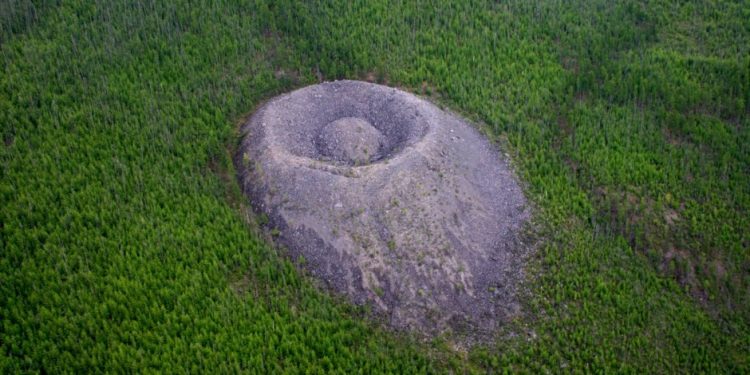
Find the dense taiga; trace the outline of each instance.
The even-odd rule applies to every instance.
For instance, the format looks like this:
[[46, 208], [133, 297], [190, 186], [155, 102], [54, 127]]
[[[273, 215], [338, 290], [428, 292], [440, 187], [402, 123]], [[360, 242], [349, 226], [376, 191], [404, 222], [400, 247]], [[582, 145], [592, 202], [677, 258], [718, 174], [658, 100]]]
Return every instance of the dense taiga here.
[[[750, 373], [750, 4], [744, 1], [369, 1], [239, 1], [3, 0], [0, 5], [0, 373], [102, 372], [409, 373], [557, 372]], [[269, 98], [308, 85], [338, 78], [371, 81], [415, 93], [467, 118], [508, 155], [534, 209], [532, 236], [536, 249], [529, 263], [521, 316], [501, 327], [494, 340], [470, 346], [459, 345], [452, 333], [428, 339], [382, 325], [367, 306], [356, 306], [324, 289], [275, 243], [278, 232], [264, 215], [250, 215], [231, 160], [240, 142], [239, 126]]]

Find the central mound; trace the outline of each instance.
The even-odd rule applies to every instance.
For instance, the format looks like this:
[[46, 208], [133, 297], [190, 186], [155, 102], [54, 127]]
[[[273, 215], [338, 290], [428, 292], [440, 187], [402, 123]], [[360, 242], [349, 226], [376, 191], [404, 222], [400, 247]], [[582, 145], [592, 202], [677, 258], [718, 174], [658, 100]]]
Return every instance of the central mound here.
[[243, 141], [236, 160], [241, 184], [257, 212], [266, 213], [292, 257], [304, 258], [306, 270], [357, 304], [370, 303], [396, 328], [416, 328], [431, 334], [458, 327], [490, 332], [518, 313], [517, 289], [522, 278], [524, 247], [519, 242], [518, 231], [529, 216], [521, 189], [500, 153], [464, 120], [413, 95], [392, 88], [356, 81], [339, 81], [311, 86], [277, 97], [258, 110], [242, 128]]
[[323, 127], [318, 137], [319, 152], [323, 155], [329, 157], [333, 160], [349, 164], [361, 164], [368, 163], [374, 155], [380, 153], [384, 140], [384, 136], [379, 130], [363, 119], [352, 117], [344, 117], [330, 123]]

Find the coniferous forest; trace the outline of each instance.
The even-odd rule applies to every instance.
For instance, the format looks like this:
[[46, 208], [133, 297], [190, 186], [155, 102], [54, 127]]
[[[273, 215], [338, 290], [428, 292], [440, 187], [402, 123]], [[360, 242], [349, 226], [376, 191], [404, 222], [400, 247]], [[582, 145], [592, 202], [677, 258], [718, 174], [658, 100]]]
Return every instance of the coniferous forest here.
[[[0, 3], [0, 353], [0, 373], [162, 372], [339, 373], [486, 373], [509, 372], [750, 373], [750, 4], [743, 1], [582, 1], [389, 1], [5, 0]], [[232, 161], [242, 123], [253, 110], [272, 96], [314, 83], [344, 78], [373, 81], [413, 92], [469, 118], [511, 158], [534, 210], [535, 253], [530, 262], [522, 317], [508, 324], [493, 342], [458, 348], [449, 337], [423, 338], [408, 332], [396, 332], [370, 318], [367, 306], [355, 306], [324, 290], [294, 264], [263, 228], [264, 218], [248, 213]]]

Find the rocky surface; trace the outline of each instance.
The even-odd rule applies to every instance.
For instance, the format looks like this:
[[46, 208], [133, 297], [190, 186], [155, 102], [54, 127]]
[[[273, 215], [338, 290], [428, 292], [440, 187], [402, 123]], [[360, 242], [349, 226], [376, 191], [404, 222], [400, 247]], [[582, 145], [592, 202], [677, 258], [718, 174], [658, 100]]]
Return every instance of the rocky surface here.
[[466, 329], [490, 332], [518, 313], [517, 289], [523, 278], [524, 246], [518, 242], [518, 232], [529, 216], [525, 198], [514, 176], [500, 152], [463, 119], [409, 93], [379, 85], [355, 81], [337, 81], [307, 87], [274, 98], [257, 111], [242, 128], [243, 140], [236, 159], [241, 186], [256, 210], [267, 214], [293, 258], [304, 257], [305, 268], [335, 291], [344, 294], [357, 304], [370, 303], [397, 328], [413, 328], [430, 334], [450, 329]]

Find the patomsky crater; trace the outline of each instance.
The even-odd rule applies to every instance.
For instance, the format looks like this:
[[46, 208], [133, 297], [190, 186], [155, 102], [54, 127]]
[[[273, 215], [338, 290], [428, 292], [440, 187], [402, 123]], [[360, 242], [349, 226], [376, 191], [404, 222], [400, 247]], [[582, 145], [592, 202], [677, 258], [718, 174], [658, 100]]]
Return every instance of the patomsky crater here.
[[484, 138], [469, 122], [410, 93], [380, 85], [356, 81], [336, 81], [305, 87], [272, 99], [256, 111], [240, 130], [243, 138], [236, 157], [240, 184], [255, 211], [269, 216], [269, 226], [276, 229], [279, 239], [293, 259], [304, 258], [304, 268], [335, 292], [358, 304], [369, 304], [395, 328], [437, 333], [462, 327], [490, 333], [519, 313], [518, 291], [523, 279], [524, 248], [519, 233], [530, 215], [521, 187], [498, 147]]

